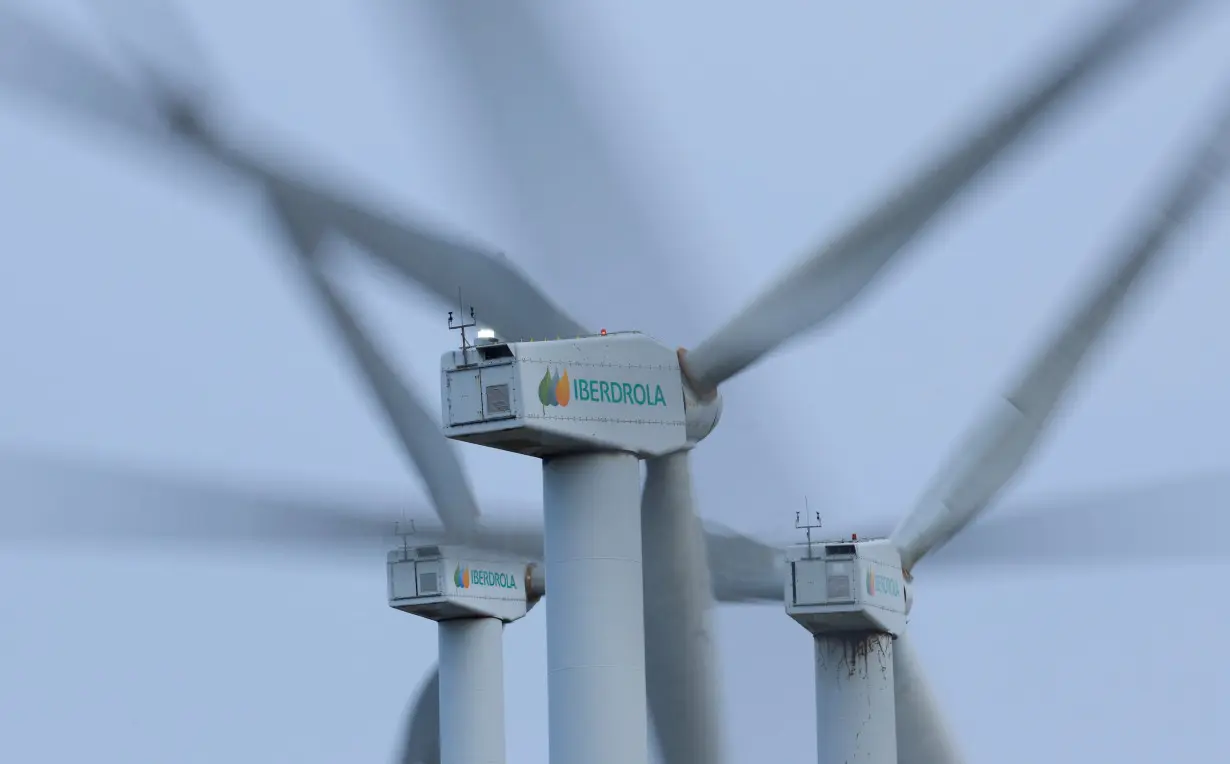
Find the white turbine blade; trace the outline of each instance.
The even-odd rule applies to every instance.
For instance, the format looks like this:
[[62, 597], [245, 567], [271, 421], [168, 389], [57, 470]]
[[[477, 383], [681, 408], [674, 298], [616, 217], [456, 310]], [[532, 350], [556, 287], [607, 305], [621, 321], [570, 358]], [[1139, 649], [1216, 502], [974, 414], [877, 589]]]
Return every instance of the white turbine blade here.
[[894, 684], [898, 757], [897, 764], [961, 764], [962, 759], [924, 674], [919, 660], [908, 634], [901, 634], [894, 641]]
[[1106, 565], [1143, 567], [1157, 563], [1230, 562], [1230, 472], [1186, 477], [1120, 491], [1037, 500], [1022, 508], [1007, 507], [972, 523], [942, 549], [927, 557], [922, 566], [927, 571], [1042, 565]]
[[403, 500], [345, 494], [278, 483], [268, 488], [234, 485], [219, 479], [206, 480], [125, 467], [96, 460], [42, 454], [6, 452], [0, 455], [0, 543], [138, 542], [153, 545], [184, 543], [203, 548], [255, 545], [262, 549], [308, 551], [312, 554], [358, 550], [384, 551], [376, 545], [393, 539], [396, 523], [411, 517], [422, 522], [429, 534], [434, 526], [431, 509]]
[[459, 297], [476, 309], [480, 324], [494, 329], [506, 341], [580, 336], [593, 333], [561, 310], [503, 254], [445, 231], [441, 226], [422, 219], [404, 222], [370, 208], [363, 207], [321, 184], [313, 183], [230, 144], [204, 124], [187, 103], [176, 103], [178, 134], [202, 154], [222, 166], [266, 187], [275, 188], [286, 210], [288, 204], [297, 208], [296, 214], [339, 233], [419, 287], [433, 295], [445, 305], [456, 306]]
[[709, 391], [791, 339], [813, 329], [846, 306], [874, 282], [890, 263], [900, 262], [904, 248], [1006, 151], [1040, 125], [1040, 117], [1089, 88], [1095, 75], [1104, 73], [1144, 40], [1155, 37], [1164, 26], [1200, 0], [1135, 0], [1121, 13], [1012, 100], [1010, 107], [1000, 112], [842, 234], [812, 252], [782, 276], [733, 319], [686, 355], [686, 376], [698, 391]]
[[1222, 175], [1230, 152], [1230, 102], [1217, 117], [1210, 141], [1205, 142], [1185, 166], [1155, 212], [1145, 215], [1146, 227], [1127, 241], [1113, 260], [1109, 274], [1083, 302], [1075, 316], [1028, 367], [1021, 382], [1006, 395], [959, 448], [915, 509], [902, 520], [892, 534], [907, 572], [926, 552], [943, 544], [981, 512], [1020, 470], [1044, 431], [1089, 352], [1121, 310], [1125, 298], [1163, 253], [1170, 238], [1202, 205]]
[[579, 260], [592, 266], [580, 276], [596, 284], [615, 268], [635, 273], [652, 270], [654, 278], [639, 281], [638, 294], [644, 302], [678, 302], [680, 296], [697, 293], [685, 283], [671, 283], [671, 273], [681, 242], [669, 233], [660, 200], [644, 193], [613, 144], [620, 127], [605, 121], [593, 106], [588, 90], [551, 34], [551, 10], [531, 3], [436, 3], [412, 7], [397, 0], [383, 0], [382, 32], [393, 32], [392, 47], [405, 51], [413, 42], [404, 31], [410, 23], [423, 24], [450, 54], [446, 64], [459, 75], [466, 119], [476, 136], [474, 151], [491, 168], [490, 181], [541, 265], [549, 269], [573, 273], [568, 264]]
[[[411, 544], [440, 543], [453, 540], [434, 519], [431, 507], [410, 500], [377, 496], [344, 496], [332, 490], [285, 485], [263, 488], [121, 466], [103, 461], [29, 453], [0, 452], [0, 543], [96, 542], [183, 543], [202, 548], [253, 547], [260, 549], [322, 553], [377, 550], [378, 545], [393, 542], [397, 526], [411, 520], [416, 524]], [[715, 598], [722, 602], [781, 602], [781, 551], [773, 546], [714, 525], [704, 530]], [[474, 547], [536, 560], [544, 559], [540, 507], [511, 505], [484, 519], [469, 542]]]
[[786, 566], [783, 548], [741, 534], [712, 522], [704, 523], [704, 535], [709, 571], [715, 600], [724, 603], [748, 602], [772, 602], [780, 605], [783, 597], [783, 585], [786, 575]]
[[[331, 490], [279, 483], [262, 487], [124, 466], [102, 460], [34, 453], [1, 452], [0, 457], [0, 543], [97, 542], [186, 543], [205, 549], [238, 545], [273, 550], [306, 551], [314, 554], [359, 550], [383, 555], [383, 545], [392, 543], [398, 527], [414, 522], [414, 532], [405, 543], [415, 545], [453, 542], [457, 537], [444, 531], [431, 508], [409, 500], [381, 496], [347, 495]], [[473, 533], [472, 546], [542, 560], [541, 508], [511, 506]]]
[[476, 309], [479, 323], [494, 329], [506, 341], [578, 336], [593, 333], [561, 310], [522, 272], [502, 254], [489, 247], [463, 239], [424, 219], [411, 220], [407, 215], [400, 221], [374, 209], [361, 206], [322, 184], [313, 183], [234, 146], [208, 127], [190, 101], [171, 96], [167, 107], [174, 110], [168, 117], [183, 139], [218, 164], [268, 188], [276, 188], [284, 213], [294, 206], [299, 217], [338, 232], [413, 283], [433, 295], [445, 305], [455, 306], [459, 298]]
[[297, 251], [302, 269], [324, 306], [351, 357], [383, 411], [386, 419], [431, 497], [446, 531], [462, 540], [475, 530], [479, 512], [470, 484], [452, 443], [443, 436], [438, 423], [382, 355], [321, 269], [316, 255], [326, 229], [305, 205], [296, 205], [290, 192], [274, 187], [271, 191], [271, 201], [288, 237]]
[[593, 333], [561, 310], [522, 272], [500, 252], [481, 244], [470, 242], [422, 219], [400, 221], [375, 209], [363, 207], [321, 184], [310, 182], [231, 145], [207, 128], [183, 103], [179, 103], [181, 136], [217, 163], [267, 187], [277, 187], [280, 199], [293, 199], [301, 215], [338, 232], [414, 284], [432, 294], [445, 305], [456, 306], [459, 297], [476, 309], [480, 324], [494, 329], [506, 341], [580, 336]]
[[441, 764], [440, 734], [439, 687], [439, 667], [434, 665], [427, 677], [420, 686], [412, 703], [407, 721], [401, 750], [397, 758], [397, 764]]
[[[689, 451], [648, 460], [642, 502], [642, 525], [647, 693], [653, 725], [666, 762], [703, 762], [717, 764], [725, 762], [716, 658], [711, 615], [713, 589], [709, 574], [704, 533], [693, 507]], [[777, 589], [779, 601], [783, 585], [779, 582]]]
[[140, 91], [110, 71], [104, 64], [77, 50], [74, 45], [37, 22], [22, 16], [10, 7], [0, 8], [0, 84], [12, 90], [45, 102], [78, 118], [99, 122], [142, 140], [165, 136], [165, 131], [157, 115]]
[[488, 247], [445, 234], [422, 222], [404, 224], [337, 199], [322, 198], [317, 206], [331, 223], [358, 245], [443, 301], [455, 303], [460, 294], [466, 304], [476, 307], [479, 322], [495, 329], [502, 339], [509, 341], [580, 336], [592, 333], [557, 306], [523, 273], [502, 254]]

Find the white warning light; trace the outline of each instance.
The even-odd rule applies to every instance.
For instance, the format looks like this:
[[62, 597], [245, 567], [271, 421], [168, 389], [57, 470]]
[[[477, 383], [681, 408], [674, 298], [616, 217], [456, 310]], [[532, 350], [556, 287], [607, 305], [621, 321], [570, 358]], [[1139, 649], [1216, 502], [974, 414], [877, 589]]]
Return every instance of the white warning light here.
[[478, 339], [495, 339], [496, 337], [495, 330], [487, 328], [485, 329], [479, 329], [477, 333]]

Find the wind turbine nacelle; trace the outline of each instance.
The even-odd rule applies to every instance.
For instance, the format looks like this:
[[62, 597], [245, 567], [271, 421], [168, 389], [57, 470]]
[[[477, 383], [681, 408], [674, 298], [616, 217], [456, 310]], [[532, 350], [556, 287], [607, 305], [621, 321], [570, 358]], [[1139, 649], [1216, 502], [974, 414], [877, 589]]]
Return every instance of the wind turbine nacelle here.
[[687, 408], [683, 380], [675, 351], [638, 332], [622, 332], [560, 340], [507, 343], [494, 342], [447, 352], [442, 357], [442, 415], [445, 434], [448, 438], [538, 457], [592, 451], [624, 451], [645, 459], [689, 448]]
[[396, 609], [437, 621], [461, 618], [492, 617], [509, 623], [523, 617], [541, 596], [541, 587], [533, 580], [540, 569], [536, 562], [528, 563], [489, 552], [461, 547], [432, 545], [420, 547], [404, 547], [389, 552], [387, 565], [389, 605]]
[[787, 577], [785, 591], [787, 613], [815, 635], [876, 632], [897, 636], [904, 633], [908, 608], [906, 584], [897, 550], [884, 538], [862, 541], [831, 541], [793, 547], [787, 550]]

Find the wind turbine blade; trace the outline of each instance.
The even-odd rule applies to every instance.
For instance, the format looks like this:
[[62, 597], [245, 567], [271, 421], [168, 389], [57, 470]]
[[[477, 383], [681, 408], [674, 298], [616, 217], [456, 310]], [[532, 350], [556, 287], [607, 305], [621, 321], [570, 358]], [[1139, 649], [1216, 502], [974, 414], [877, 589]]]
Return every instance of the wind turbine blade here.
[[960, 755], [924, 673], [909, 636], [903, 633], [893, 641], [896, 726], [898, 749], [898, 764], [960, 764], [964, 760]]
[[420, 475], [447, 532], [461, 540], [476, 531], [479, 510], [466, 474], [459, 460], [454, 446], [441, 433], [439, 424], [401, 379], [368, 336], [322, 270], [317, 258], [318, 248], [327, 230], [307, 205], [295, 203], [292, 191], [271, 187], [271, 202], [288, 238], [296, 249], [303, 272], [310, 283], [372, 394], [384, 412], [386, 420], [401, 444], [412, 466]]
[[276, 188], [283, 201], [293, 198], [293, 206], [301, 208], [299, 214], [342, 235], [413, 284], [435, 296], [443, 305], [456, 305], [459, 297], [477, 310], [479, 324], [495, 329], [502, 340], [513, 341], [551, 337], [574, 337], [593, 333], [556, 306], [513, 262], [494, 249], [451, 233], [436, 223], [402, 214], [400, 221], [390, 215], [356, 203], [318, 183], [313, 183], [235, 146], [208, 127], [186, 101], [174, 104], [179, 111], [177, 128], [180, 136], [220, 165], [266, 187]]
[[1069, 55], [1064, 57], [986, 122], [881, 204], [833, 239], [814, 250], [782, 276], [733, 319], [686, 355], [686, 376], [698, 391], [709, 391], [791, 339], [817, 327], [854, 300], [892, 264], [900, 262], [906, 246], [1009, 149], [1040, 126], [1042, 116], [1089, 89], [1096, 75], [1104, 74], [1141, 43], [1158, 36], [1159, 31], [1201, 0], [1135, 0]]
[[328, 199], [321, 196], [316, 204], [329, 222], [370, 254], [395, 269], [406, 278], [446, 302], [454, 302], [460, 294], [466, 303], [476, 307], [478, 323], [494, 328], [501, 339], [512, 341], [561, 337], [575, 337], [592, 333], [557, 306], [518, 268], [502, 254], [489, 247], [446, 234], [422, 222], [402, 224], [380, 214], [337, 199]]
[[1186, 477], [1120, 491], [1038, 500], [1022, 508], [1007, 508], [972, 523], [941, 550], [927, 557], [923, 567], [928, 571], [1055, 564], [1144, 566], [1157, 562], [1230, 562], [1230, 472]]
[[402, 748], [397, 759], [397, 764], [441, 764], [440, 734], [439, 687], [439, 667], [434, 665], [427, 677], [420, 686], [412, 703], [406, 725]]
[[105, 65], [82, 53], [71, 43], [39, 23], [24, 17], [7, 5], [0, 9], [0, 84], [20, 94], [40, 100], [74, 117], [101, 123], [142, 140], [166, 135], [163, 125], [140, 91], [107, 69]]
[[221, 547], [255, 545], [264, 550], [343, 551], [349, 549], [372, 549], [379, 541], [392, 541], [397, 521], [414, 516], [432, 525], [430, 509], [410, 502], [358, 496], [337, 496], [323, 491], [276, 485], [267, 490], [231, 485], [222, 480], [204, 480], [128, 468], [87, 459], [6, 453], [0, 460], [0, 482], [4, 493], [0, 508], [0, 543], [98, 541], [103, 542], [186, 543], [192, 546]]
[[[713, 590], [707, 562], [705, 536], [694, 510], [689, 451], [645, 461], [647, 470], [642, 499], [642, 538], [644, 587], [646, 680], [650, 712], [664, 762], [703, 762], [721, 764], [725, 761], [716, 657], [711, 616]], [[779, 600], [784, 586], [779, 583]]]
[[704, 535], [709, 574], [715, 599], [723, 603], [746, 602], [771, 602], [779, 605], [783, 602], [786, 567], [783, 548], [741, 534], [712, 522], [704, 522]]
[[[383, 554], [393, 542], [397, 524], [414, 520], [413, 544], [443, 543], [453, 540], [434, 519], [432, 508], [408, 500], [378, 496], [340, 495], [333, 491], [280, 484], [262, 489], [225, 480], [194, 478], [89, 459], [32, 453], [0, 452], [0, 543], [133, 543], [150, 546], [182, 544], [209, 549], [249, 549], [312, 554]], [[714, 524], [705, 528], [706, 551], [713, 574], [714, 597], [722, 602], [782, 601], [781, 553], [777, 548]], [[544, 559], [540, 507], [511, 505], [484, 519], [469, 543], [475, 547], [534, 560]]]
[[[412, 7], [395, 0], [383, 0], [380, 31], [397, 33], [390, 46], [405, 51], [414, 43], [404, 31], [411, 22], [426, 26], [448, 54], [447, 66], [461, 77], [457, 90], [464, 97], [465, 121], [475, 130], [474, 150], [491, 170], [489, 182], [541, 264], [555, 272], [601, 284], [611, 279], [627, 287], [619, 273], [639, 274], [635, 287], [643, 305], [677, 303], [680, 297], [699, 293], [687, 283], [671, 283], [681, 240], [668, 229], [673, 220], [664, 217], [662, 198], [646, 193], [613, 142], [621, 127], [603, 119], [592, 103], [593, 92], [579, 76], [553, 34], [550, 9], [530, 3], [438, 3]], [[577, 262], [585, 263], [584, 272], [573, 268]]]
[[[260, 488], [219, 479], [205, 479], [130, 467], [93, 459], [6, 452], [0, 455], [0, 543], [95, 542], [157, 544], [184, 543], [199, 548], [253, 547], [262, 551], [304, 551], [316, 556], [354, 551], [382, 555], [394, 541], [398, 525], [414, 520], [415, 531], [408, 543], [416, 545], [458, 541], [443, 530], [430, 507], [405, 499], [350, 494], [286, 484]], [[489, 518], [471, 539], [472, 546], [542, 560], [541, 508], [505, 507], [500, 516]]]
[[1125, 299], [1149, 269], [1155, 265], [1175, 232], [1200, 208], [1221, 177], [1230, 152], [1230, 100], [1217, 116], [1211, 136], [1190, 158], [1154, 212], [1141, 215], [1146, 227], [1127, 240], [1113, 259], [1109, 273], [1085, 299], [1071, 321], [1027, 368], [1023, 378], [960, 446], [916, 508], [899, 523], [892, 536], [907, 571], [930, 550], [942, 545], [985, 509], [1019, 471], [1046, 429], [1088, 354], [1120, 311]]

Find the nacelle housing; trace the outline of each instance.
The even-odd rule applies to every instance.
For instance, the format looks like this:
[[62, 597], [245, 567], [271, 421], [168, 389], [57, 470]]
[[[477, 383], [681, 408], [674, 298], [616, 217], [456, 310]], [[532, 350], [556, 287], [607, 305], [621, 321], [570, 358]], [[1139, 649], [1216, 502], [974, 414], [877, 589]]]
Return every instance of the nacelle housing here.
[[906, 627], [907, 601], [906, 583], [901, 569], [900, 556], [894, 547], [885, 539], [819, 542], [787, 549], [788, 568], [785, 589], [786, 608], [789, 615], [814, 634], [878, 632], [899, 636]]
[[389, 552], [387, 566], [389, 603], [391, 607], [436, 621], [473, 617], [493, 617], [510, 623], [524, 616], [541, 595], [541, 588], [534, 580], [539, 565], [520, 561], [489, 552], [458, 547], [433, 545], [401, 548]]
[[587, 451], [622, 451], [648, 459], [688, 448], [688, 424], [683, 381], [675, 351], [638, 332], [622, 332], [560, 340], [510, 343], [494, 342], [444, 353], [441, 364], [443, 432], [449, 438], [539, 457]]

